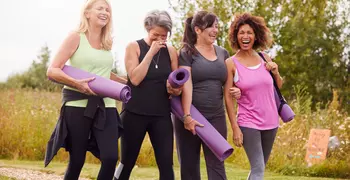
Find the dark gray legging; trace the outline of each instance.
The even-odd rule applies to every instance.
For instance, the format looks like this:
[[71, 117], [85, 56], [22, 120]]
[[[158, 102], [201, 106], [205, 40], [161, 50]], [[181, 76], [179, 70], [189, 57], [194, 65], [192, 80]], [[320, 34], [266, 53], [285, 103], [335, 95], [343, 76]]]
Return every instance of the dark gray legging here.
[[273, 145], [278, 128], [273, 129], [269, 130], [260, 130], [244, 127], [240, 127], [241, 130], [243, 134], [243, 146], [250, 162], [251, 170], [248, 176], [248, 180], [263, 180], [264, 176], [265, 166], [269, 158]]
[[[197, 135], [195, 136], [189, 131], [184, 128], [184, 124], [178, 119], [173, 118], [173, 122], [175, 127], [176, 143], [181, 172], [181, 180], [200, 180], [200, 155], [201, 143], [203, 146], [204, 155], [207, 169], [208, 180], [227, 180], [225, 171], [224, 162], [220, 162], [220, 161], [212, 152], [201, 140]], [[226, 139], [227, 135], [227, 131], [225, 115], [219, 117], [207, 119], [219, 133]]]

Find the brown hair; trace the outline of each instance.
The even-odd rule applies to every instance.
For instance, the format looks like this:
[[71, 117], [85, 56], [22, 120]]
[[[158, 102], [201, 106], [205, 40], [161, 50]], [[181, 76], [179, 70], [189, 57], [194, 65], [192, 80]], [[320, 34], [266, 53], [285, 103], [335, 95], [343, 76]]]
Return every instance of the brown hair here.
[[253, 30], [255, 35], [256, 40], [255, 40], [253, 45], [253, 49], [259, 49], [264, 50], [270, 47], [271, 46], [273, 41], [271, 32], [267, 26], [266, 25], [264, 18], [258, 16], [254, 16], [249, 13], [244, 13], [242, 14], [237, 14], [234, 18], [233, 22], [231, 24], [229, 31], [229, 41], [232, 48], [236, 50], [241, 48], [240, 47], [237, 38], [238, 31], [241, 26], [246, 24], [250, 26]]
[[197, 27], [203, 30], [210, 27], [218, 20], [217, 16], [213, 13], [205, 11], [200, 11], [195, 14], [195, 15], [190, 17], [186, 19], [185, 23], [185, 27], [184, 34], [182, 42], [183, 42], [183, 49], [184, 47], [186, 53], [191, 54], [195, 54], [194, 47], [197, 41], [197, 36], [195, 32], [195, 27]]

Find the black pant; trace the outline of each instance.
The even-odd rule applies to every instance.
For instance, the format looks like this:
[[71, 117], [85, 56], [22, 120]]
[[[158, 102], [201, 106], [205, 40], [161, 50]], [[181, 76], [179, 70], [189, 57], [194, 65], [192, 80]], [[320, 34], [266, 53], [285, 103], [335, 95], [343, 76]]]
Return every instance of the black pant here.
[[[176, 139], [176, 144], [178, 157], [180, 165], [181, 175], [181, 180], [201, 180], [200, 169], [200, 156], [201, 147], [202, 145], [206, 164], [207, 176], [208, 180], [227, 180], [226, 173], [224, 163], [219, 160], [209, 148], [197, 135], [195, 136], [189, 131], [185, 129], [182, 121], [177, 118], [174, 118], [174, 123]], [[211, 118], [207, 118], [209, 122], [226, 140], [227, 134], [227, 128], [225, 116], [224, 115]]]
[[64, 117], [67, 123], [68, 132], [67, 143], [70, 148], [69, 153], [69, 164], [66, 172], [64, 178], [66, 180], [78, 180], [80, 173], [85, 161], [86, 153], [88, 146], [88, 142], [91, 132], [96, 139], [97, 143], [100, 153], [101, 167], [97, 179], [100, 180], [112, 180], [114, 172], [118, 158], [118, 116], [116, 108], [106, 108], [106, 123], [104, 128], [102, 131], [97, 129], [93, 126], [94, 120], [83, 116], [84, 114], [85, 108], [77, 107], [70, 107], [65, 107], [65, 112]]
[[148, 116], [140, 115], [127, 111], [125, 111], [121, 116], [122, 124], [123, 122], [124, 132], [121, 138], [121, 163], [118, 167], [115, 174], [115, 178], [119, 180], [128, 180], [130, 176], [132, 170], [136, 162], [143, 140], [145, 136], [146, 132], [148, 132], [153, 148], [154, 148], [155, 156], [159, 171], [159, 180], [174, 180], [173, 163], [173, 129], [171, 120], [170, 116]]

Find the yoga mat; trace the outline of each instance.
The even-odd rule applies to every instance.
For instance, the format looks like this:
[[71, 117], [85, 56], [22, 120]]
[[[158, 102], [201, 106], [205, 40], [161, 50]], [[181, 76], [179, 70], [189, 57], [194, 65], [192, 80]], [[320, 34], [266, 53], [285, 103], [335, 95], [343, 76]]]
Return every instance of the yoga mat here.
[[115, 99], [123, 102], [126, 103], [130, 100], [131, 96], [131, 90], [129, 86], [125, 85], [109, 79], [93, 74], [77, 68], [71, 66], [65, 65], [62, 69], [62, 71], [73, 78], [78, 79], [82, 79], [94, 77], [96, 78], [88, 83], [91, 90], [95, 92], [98, 95], [102, 97], [107, 97]]
[[187, 70], [183, 68], [180, 68], [176, 70], [175, 71], [171, 72], [168, 78], [168, 81], [171, 86], [171, 87], [176, 88], [178, 88], [182, 86], [189, 78], [189, 74], [188, 70]]
[[[193, 119], [197, 120], [200, 123], [204, 125], [204, 127], [198, 127], [197, 125], [195, 129], [197, 134], [201, 139], [209, 148], [215, 155], [220, 161], [223, 161], [233, 153], [233, 149], [230, 145], [224, 138], [208, 121], [192, 104], [191, 106], [190, 113]], [[171, 98], [171, 108], [172, 112], [178, 119], [182, 120], [183, 115], [184, 115], [180, 98], [175, 96]]]
[[[274, 90], [274, 94], [277, 107], [278, 111], [278, 112], [283, 122], [286, 122], [284, 123], [291, 121], [295, 116], [295, 114], [291, 108], [285, 101], [284, 99], [280, 99], [280, 96], [279, 96], [277, 91], [275, 87]], [[283, 98], [282, 96], [281, 98]]]

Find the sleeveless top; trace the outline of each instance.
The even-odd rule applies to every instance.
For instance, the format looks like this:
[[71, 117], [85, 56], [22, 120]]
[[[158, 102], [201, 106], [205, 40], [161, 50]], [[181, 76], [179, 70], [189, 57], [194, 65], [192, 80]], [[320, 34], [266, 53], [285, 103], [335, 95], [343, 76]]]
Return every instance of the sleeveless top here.
[[266, 130], [273, 129], [279, 126], [279, 119], [276, 105], [274, 95], [273, 84], [273, 80], [271, 76], [263, 64], [265, 63], [261, 59], [261, 65], [255, 69], [249, 68], [243, 65], [234, 57], [232, 57], [234, 63], [236, 67], [239, 78], [235, 84], [241, 91], [241, 97], [237, 101], [238, 105], [238, 109], [237, 120], [239, 126], [251, 128], [261, 130]]
[[[111, 52], [106, 50], [99, 50], [92, 47], [88, 41], [85, 33], [80, 33], [80, 41], [79, 46], [75, 53], [72, 56], [69, 61], [70, 65], [83, 70], [103, 77], [109, 79], [113, 64], [113, 57]], [[86, 107], [88, 102], [87, 98], [82, 100], [70, 101], [66, 102], [66, 106], [82, 107]], [[116, 107], [116, 101], [110, 98], [103, 98], [106, 107]], [[77, 89], [66, 86], [64, 88], [72, 90], [79, 91]]]
[[[161, 48], [154, 56], [147, 73], [145, 77], [142, 81], [138, 86], [134, 86], [130, 81], [129, 76], [127, 84], [131, 89], [132, 98], [129, 101], [125, 106], [125, 108], [127, 111], [141, 115], [158, 116], [169, 116], [171, 111], [170, 106], [169, 94], [167, 93], [166, 84], [168, 77], [172, 70], [171, 67], [171, 61], [169, 53], [167, 48]], [[137, 41], [139, 46], [140, 50], [139, 62], [141, 63], [148, 51], [149, 51], [150, 47], [143, 39]]]

